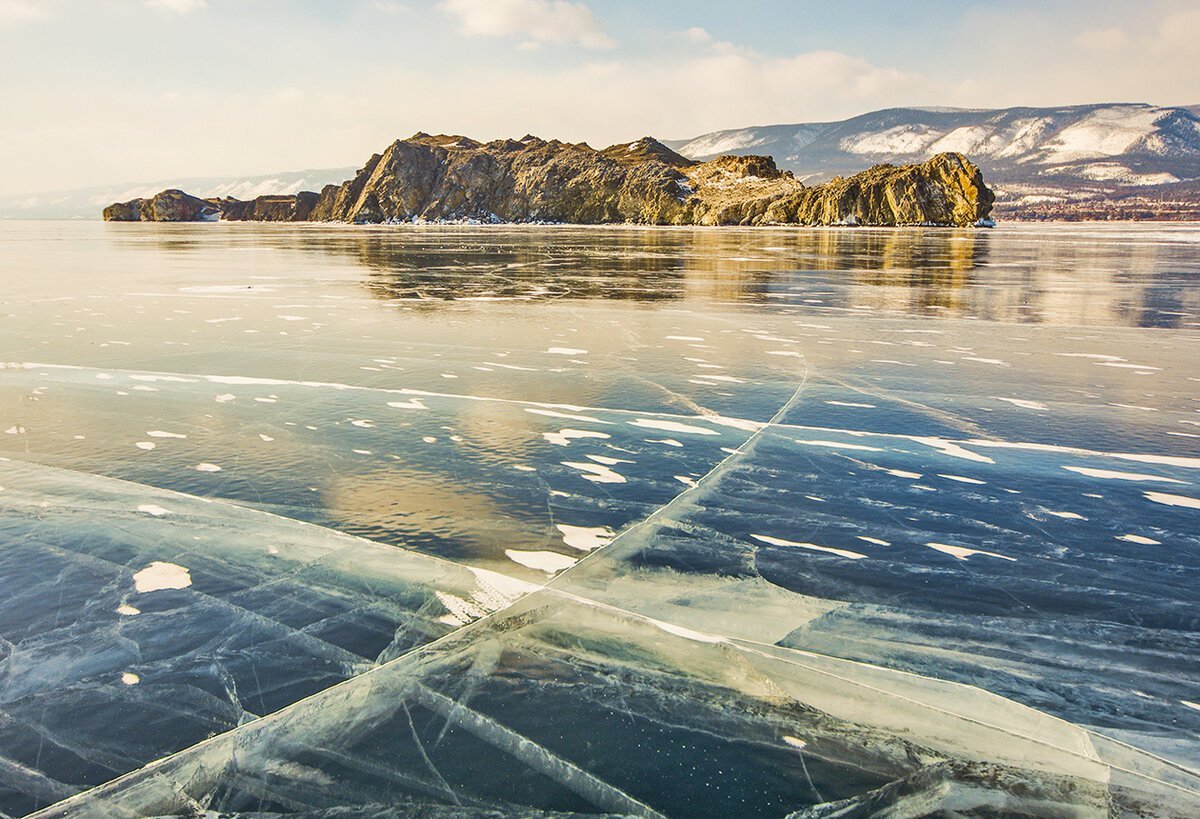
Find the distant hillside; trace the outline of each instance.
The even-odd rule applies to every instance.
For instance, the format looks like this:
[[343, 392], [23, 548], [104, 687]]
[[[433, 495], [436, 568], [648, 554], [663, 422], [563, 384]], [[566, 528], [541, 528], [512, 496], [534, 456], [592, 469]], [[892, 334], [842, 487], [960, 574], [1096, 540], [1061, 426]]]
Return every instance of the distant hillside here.
[[[873, 112], [843, 121], [760, 126], [714, 132], [690, 139], [670, 140], [664, 144], [691, 159], [705, 161], [723, 154], [773, 156], [779, 168], [810, 184], [856, 173], [878, 163], [915, 164], [941, 152], [961, 152], [978, 165], [997, 194], [996, 214], [1003, 218], [1200, 218], [1200, 106], [1160, 107], [1141, 104], [1098, 104], [1051, 108], [967, 109], [939, 108], [897, 108]], [[0, 198], [0, 218], [93, 218], [109, 203], [149, 197], [163, 189], [183, 189], [204, 198], [251, 200], [264, 195], [288, 195], [350, 180], [358, 169], [345, 167], [272, 174], [243, 178], [220, 177], [182, 178]]]
[[240, 178], [226, 177], [204, 177], [178, 178], [145, 183], [129, 183], [6, 197], [0, 197], [0, 219], [96, 219], [100, 209], [112, 202], [151, 196], [159, 191], [170, 188], [183, 188], [204, 197], [234, 197], [240, 199], [250, 199], [267, 194], [292, 194], [305, 190], [319, 191], [324, 185], [340, 183], [353, 176], [357, 167], [295, 171]]
[[781, 168], [793, 171], [799, 179], [817, 181], [854, 172], [877, 162], [913, 163], [943, 151], [962, 152], [978, 164], [998, 193], [997, 211], [1002, 214], [1027, 206], [1135, 196], [1151, 202], [1191, 188], [1177, 184], [1200, 178], [1200, 110], [1182, 107], [1161, 107], [1139, 104], [1100, 104], [1054, 108], [1015, 108], [996, 110], [929, 108], [886, 109], [838, 122], [762, 126], [714, 132], [690, 139], [667, 141], [667, 145], [693, 159], [704, 160], [723, 153], [773, 155]]

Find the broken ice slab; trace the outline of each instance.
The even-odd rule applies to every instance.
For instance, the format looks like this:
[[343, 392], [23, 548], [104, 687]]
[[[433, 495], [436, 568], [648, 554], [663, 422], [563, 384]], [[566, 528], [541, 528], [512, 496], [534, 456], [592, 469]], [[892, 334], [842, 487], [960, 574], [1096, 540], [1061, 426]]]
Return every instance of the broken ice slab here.
[[0, 767], [0, 811], [19, 814], [108, 779], [306, 697], [511, 603], [532, 586], [482, 569], [472, 569], [235, 505], [71, 471], [0, 459], [0, 672], [3, 682], [0, 742], [10, 763]]
[[986, 812], [999, 806], [1018, 814], [1092, 815], [1114, 804], [1163, 816], [1190, 816], [1200, 805], [1200, 777], [980, 689], [852, 662], [695, 631], [547, 590], [524, 598], [507, 611], [340, 685], [40, 813], [39, 817], [187, 816], [189, 811], [312, 811], [452, 808], [523, 815], [538, 811], [610, 812], [631, 815], [825, 815], [839, 805], [949, 807]]

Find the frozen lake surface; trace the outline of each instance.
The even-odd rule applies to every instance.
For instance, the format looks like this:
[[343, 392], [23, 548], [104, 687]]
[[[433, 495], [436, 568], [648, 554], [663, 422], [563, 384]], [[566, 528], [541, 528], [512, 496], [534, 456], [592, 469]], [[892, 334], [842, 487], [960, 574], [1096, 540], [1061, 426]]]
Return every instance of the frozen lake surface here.
[[992, 231], [165, 225], [7, 222], [0, 237], [0, 814], [75, 817], [230, 815], [327, 817], [561, 815], [806, 816], [922, 815], [940, 810], [1044, 816], [1200, 816], [1200, 225], [1004, 226]]

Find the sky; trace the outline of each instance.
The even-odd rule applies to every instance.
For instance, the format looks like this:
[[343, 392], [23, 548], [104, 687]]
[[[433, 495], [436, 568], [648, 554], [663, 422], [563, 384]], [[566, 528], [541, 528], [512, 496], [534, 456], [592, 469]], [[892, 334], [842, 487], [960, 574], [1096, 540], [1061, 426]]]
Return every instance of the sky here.
[[1175, 105], [1200, 104], [1200, 0], [858, 0], [854, 3], [825, 0], [266, 0], [0, 0], [0, 195], [189, 176], [236, 176], [360, 164], [394, 140], [420, 131], [464, 134], [481, 139], [535, 135], [603, 146], [644, 136], [681, 139], [724, 128], [840, 119], [896, 105], [1001, 107], [1122, 101]]

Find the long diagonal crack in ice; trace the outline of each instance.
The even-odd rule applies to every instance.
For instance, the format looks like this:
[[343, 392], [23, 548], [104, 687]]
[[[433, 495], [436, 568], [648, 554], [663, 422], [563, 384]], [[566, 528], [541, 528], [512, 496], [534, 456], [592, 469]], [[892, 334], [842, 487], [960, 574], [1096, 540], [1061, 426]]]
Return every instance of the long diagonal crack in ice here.
[[310, 388], [370, 392], [414, 398], [435, 398], [505, 404], [542, 409], [687, 420], [705, 420], [718, 425], [753, 430], [757, 433], [770, 429], [840, 433], [856, 437], [874, 437], [906, 440], [937, 448], [942, 445], [1019, 449], [1095, 457], [1103, 457], [1200, 469], [1200, 458], [1156, 455], [1152, 453], [1125, 453], [1091, 450], [1083, 448], [1031, 442], [1011, 441], [984, 438], [948, 439], [935, 437], [834, 427], [801, 425], [781, 421], [800, 396], [798, 389], [769, 420], [763, 421], [706, 413], [694, 414], [540, 401], [406, 388], [382, 388], [333, 382], [305, 381], [226, 375], [203, 375], [27, 362], [0, 362], [0, 369], [51, 369], [106, 372], [195, 383], [210, 383], [224, 385], [296, 386]]
[[659, 813], [649, 806], [489, 717], [465, 706], [451, 698], [436, 692], [415, 682], [410, 690], [417, 702], [486, 742], [518, 759], [531, 769], [558, 783], [598, 807], [616, 813], [650, 817], [662, 817]]
[[861, 379], [855, 379], [856, 383], [849, 379], [826, 375], [828, 383], [836, 384], [856, 393], [904, 405], [942, 422], [967, 434], [978, 436], [983, 436], [983, 429], [976, 423], [964, 418], [959, 414], [899, 395], [893, 390], [888, 390], [868, 384]]
[[[900, 678], [926, 680], [922, 675], [898, 669], [885, 669], [865, 662], [835, 657], [812, 651], [793, 649], [740, 637], [727, 637], [711, 632], [700, 632], [682, 628], [621, 607], [596, 601], [566, 591], [550, 588], [551, 592], [582, 605], [603, 609], [615, 614], [647, 623], [675, 635], [704, 642], [720, 643], [731, 650], [801, 668], [807, 673], [825, 677], [847, 687], [866, 691], [882, 700], [894, 700], [918, 710], [931, 712], [939, 716], [963, 721], [1091, 764], [1098, 764], [1183, 793], [1193, 793], [1188, 789], [1139, 771], [1101, 760], [1090, 744], [1081, 751], [1032, 734], [1022, 732], [1009, 726], [903, 695], [845, 674], [840, 674], [802, 662], [800, 658], [831, 659], [848, 666], [870, 671], [884, 670]], [[1144, 750], [1106, 737], [1105, 739], [1153, 760], [1158, 764], [1189, 776], [1200, 776], [1198, 772]], [[938, 683], [948, 688], [980, 694], [999, 702], [1008, 702], [1004, 697], [964, 683], [939, 679]], [[1023, 706], [1018, 706], [1066, 729], [1078, 729], [1075, 723]], [[1084, 732], [1090, 743], [1091, 732]]]
[[[454, 630], [436, 640], [411, 650], [344, 682], [285, 707], [267, 716], [153, 762], [102, 785], [97, 789], [108, 789], [202, 746], [238, 732], [249, 731], [283, 718], [286, 714], [304, 707], [308, 702], [400, 664], [414, 662], [446, 642], [459, 639], [502, 617], [530, 595], [544, 591], [582, 604], [607, 609], [626, 617], [649, 623], [678, 636], [723, 644], [731, 650], [804, 667], [806, 672], [828, 676], [845, 685], [870, 691], [873, 695], [904, 702], [909, 705], [990, 728], [1028, 743], [1070, 756], [1190, 793], [1187, 789], [1158, 779], [1144, 772], [1130, 770], [1110, 762], [1101, 762], [1091, 747], [1082, 749], [1069, 748], [1039, 736], [1032, 736], [969, 714], [959, 713], [951, 708], [941, 709], [928, 703], [909, 699], [895, 692], [875, 687], [864, 681], [835, 674], [827, 670], [812, 668], [800, 662], [803, 657], [826, 657], [822, 654], [784, 649], [771, 644], [695, 631], [657, 620], [642, 614], [579, 596], [561, 588], [567, 578], [584, 565], [621, 552], [622, 546], [633, 539], [632, 535], [647, 526], [652, 526], [672, 510], [709, 490], [724, 472], [740, 461], [752, 456], [758, 442], [767, 430], [817, 430], [863, 436], [869, 435], [904, 439], [927, 445], [936, 449], [959, 448], [964, 444], [982, 447], [1021, 447], [1127, 459], [1195, 468], [1200, 468], [1200, 459], [1187, 459], [1131, 453], [1108, 453], [1072, 448], [987, 440], [948, 441], [914, 436], [812, 427], [783, 423], [783, 419], [800, 398], [808, 376], [806, 364], [800, 382], [787, 401], [765, 423], [707, 415], [708, 420], [752, 430], [748, 438], [725, 458], [716, 463], [704, 476], [641, 519], [629, 525], [608, 544], [590, 553], [574, 565], [541, 585], [525, 584], [527, 591], [508, 604]], [[442, 397], [463, 400], [494, 401], [534, 407], [696, 419], [698, 416], [597, 407], [590, 407], [402, 389], [394, 390], [317, 382], [294, 382], [265, 379], [246, 379], [228, 376], [187, 376], [219, 383], [264, 383], [273, 385], [288, 384], [310, 387], [362, 390], [410, 396]], [[516, 743], [513, 747], [528, 749], [539, 761], [522, 760], [541, 771], [541, 766], [569, 766], [562, 775], [569, 780], [575, 775], [569, 762], [559, 759], [544, 748], [500, 725], [480, 722], [488, 731], [497, 730], [505, 743]], [[574, 769], [584, 776], [582, 789], [588, 793], [571, 788], [600, 807], [613, 810], [622, 799], [631, 799], [627, 795], [578, 769]], [[451, 713], [456, 720], [488, 719], [447, 697], [444, 703], [438, 702], [449, 722]], [[650, 808], [633, 800], [634, 804], [628, 804], [622, 809], [645, 815]], [[1132, 749], [1171, 768], [1190, 773], [1185, 769], [1138, 749]], [[88, 790], [46, 810], [55, 810], [87, 797]], [[326, 528], [260, 510], [251, 511], [322, 529]], [[855, 663], [878, 672], [878, 667], [865, 663]], [[338, 532], [340, 536], [375, 542]], [[442, 561], [429, 555], [419, 555], [424, 559]], [[1063, 725], [1075, 727], [1071, 723], [1058, 719]], [[459, 569], [464, 566], [446, 561]], [[443, 697], [429, 691], [428, 696]], [[975, 691], [983, 691], [969, 686], [962, 686]], [[924, 679], [917, 675], [909, 675], [916, 679]]]
[[[285, 715], [304, 706], [315, 699], [401, 663], [412, 661], [415, 657], [429, 653], [443, 644], [460, 638], [463, 634], [482, 629], [485, 625], [499, 618], [529, 596], [543, 590], [553, 590], [554, 584], [583, 564], [597, 559], [599, 555], [612, 551], [615, 545], [632, 532], [652, 523], [689, 494], [703, 491], [732, 463], [752, 450], [753, 444], [769, 425], [783, 417], [799, 398], [807, 381], [808, 369], [805, 363], [797, 386], [791, 395], [775, 413], [768, 424], [759, 425], [743, 443], [715, 465], [703, 476], [645, 517], [629, 526], [608, 544], [592, 552], [576, 564], [540, 586], [528, 584], [528, 590], [506, 606], [466, 624], [431, 642], [415, 648], [391, 660], [258, 719], [151, 762], [135, 770], [48, 807], [30, 816], [47, 815], [83, 801], [93, 792], [116, 787], [152, 769], [163, 767], [178, 757], [248, 729], [285, 718]], [[585, 791], [598, 793], [605, 803], [597, 806], [604, 807], [621, 798], [604, 791], [605, 783], [592, 777], [595, 782], [585, 779], [576, 780], [586, 784]], [[658, 815], [645, 805], [643, 810], [634, 811], [639, 815]], [[292, 519], [267, 512], [258, 512], [287, 520]], [[521, 738], [522, 743], [541, 748], [529, 740]], [[651, 620], [635, 613], [628, 613], [635, 618]], [[424, 555], [420, 555], [441, 562], [450, 562]], [[373, 542], [356, 536], [345, 535], [356, 539]], [[458, 564], [449, 563], [458, 568], [464, 568]], [[304, 524], [323, 529], [315, 524]], [[538, 404], [538, 406], [565, 406]], [[632, 799], [633, 805], [642, 805]], [[584, 777], [591, 776], [580, 770]], [[559, 759], [565, 765], [571, 764]], [[535, 402], [516, 402], [530, 404]], [[228, 504], [244, 508], [237, 504]], [[638, 413], [644, 415], [655, 413]]]

